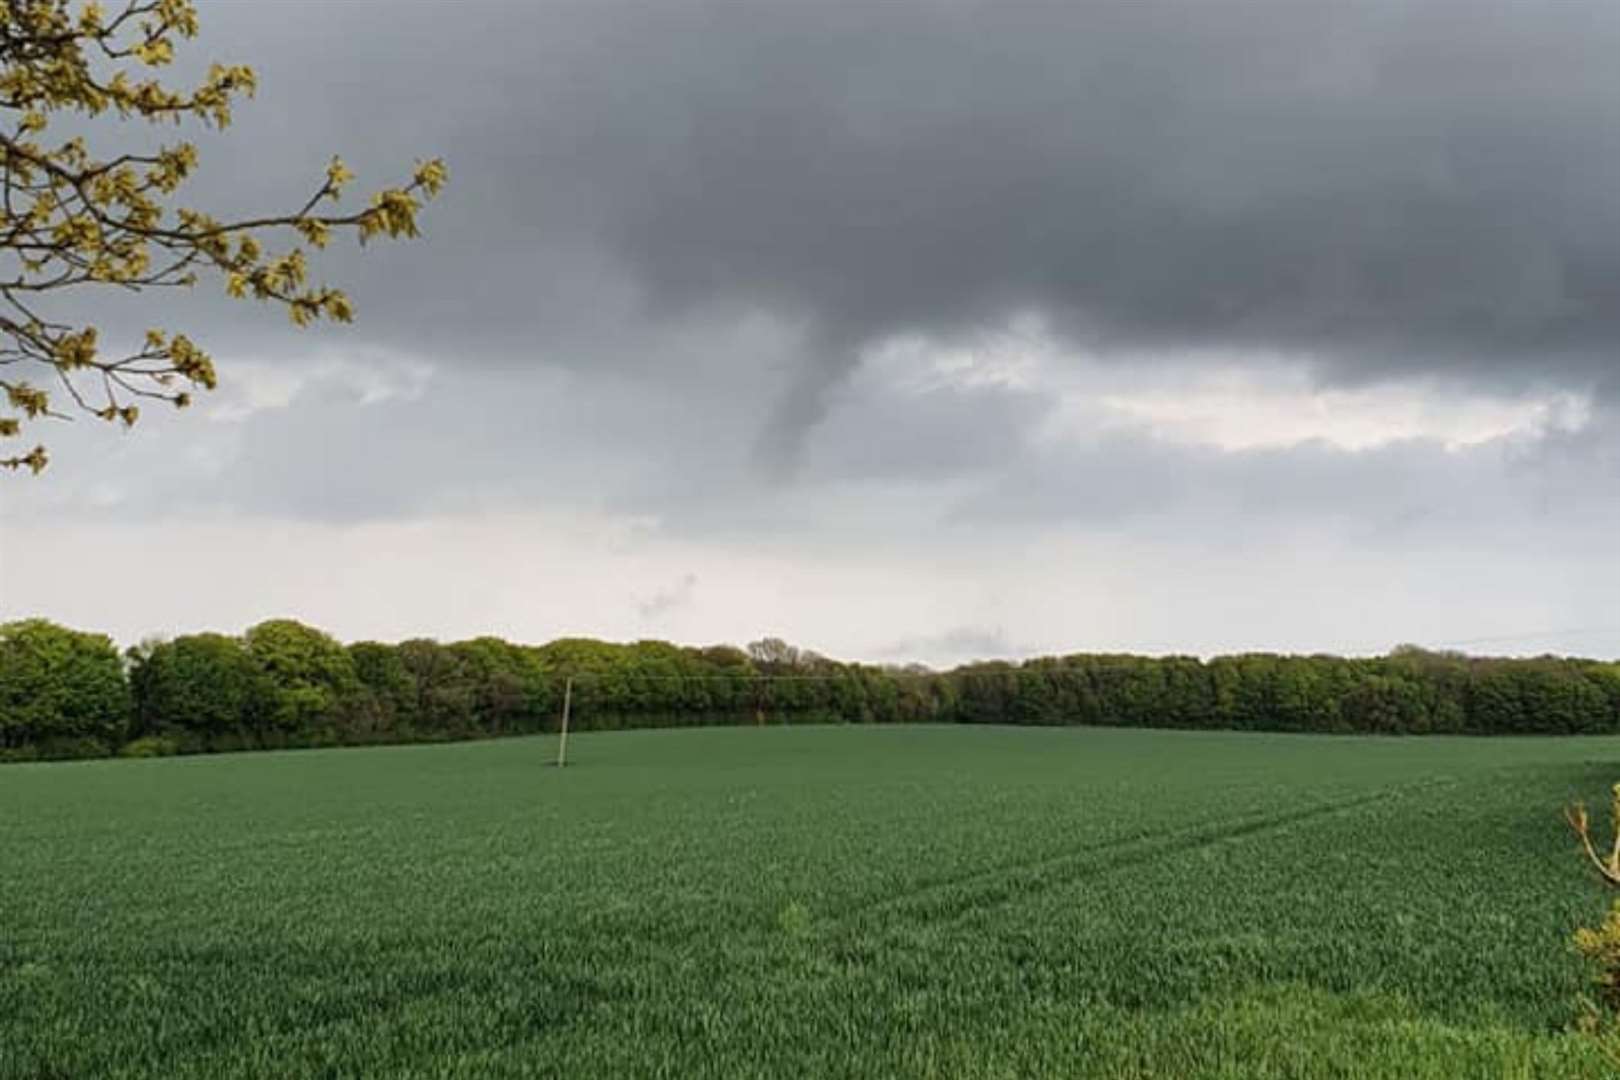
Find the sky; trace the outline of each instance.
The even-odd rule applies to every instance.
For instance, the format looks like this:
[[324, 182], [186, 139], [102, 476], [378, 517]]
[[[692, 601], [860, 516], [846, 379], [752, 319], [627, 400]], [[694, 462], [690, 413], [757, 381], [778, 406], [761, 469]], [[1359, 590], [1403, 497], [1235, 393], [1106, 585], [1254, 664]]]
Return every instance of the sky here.
[[[591, 636], [741, 643], [771, 633], [835, 656], [901, 663], [1082, 651], [1381, 653], [1401, 642], [1497, 653], [1620, 654], [1620, 5], [1604, 0], [1537, 5], [1501, 0], [795, 0], [758, 4], [695, 0], [202, 0], [203, 32], [181, 58], [182, 75], [215, 59], [256, 65], [261, 89], [223, 136], [197, 134], [204, 166], [182, 201], [224, 213], [295, 208], [341, 152], [366, 187], [405, 177], [419, 158], [443, 156], [452, 180], [415, 242], [328, 251], [316, 275], [350, 291], [357, 323], [300, 330], [206, 281], [192, 296], [64, 297], [56, 311], [134, 336], [151, 324], [186, 329], [214, 353], [223, 384], [189, 411], [147, 418], [127, 434], [87, 419], [43, 429], [54, 463], [40, 478], [0, 478], [0, 618], [39, 615], [133, 640], [293, 615], [347, 639]], [[132, 137], [113, 123], [95, 146]]]

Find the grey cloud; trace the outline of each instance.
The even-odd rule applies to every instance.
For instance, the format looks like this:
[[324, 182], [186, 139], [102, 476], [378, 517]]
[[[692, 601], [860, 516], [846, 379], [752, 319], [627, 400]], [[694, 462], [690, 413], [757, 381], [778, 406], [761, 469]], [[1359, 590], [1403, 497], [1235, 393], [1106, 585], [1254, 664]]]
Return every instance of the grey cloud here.
[[903, 638], [876, 649], [873, 655], [882, 660], [943, 663], [955, 663], [971, 660], [996, 659], [1026, 654], [1034, 650], [1014, 647], [1001, 627], [958, 626], [939, 634]]
[[1053, 411], [1053, 401], [1038, 391], [998, 385], [964, 386], [947, 383], [905, 394], [875, 378], [846, 385], [828, 404], [834, 406], [806, 450], [805, 475], [807, 480], [870, 479], [925, 481], [979, 473], [1020, 456], [1033, 430]]
[[[1083, 4], [925, 0], [739, 5], [711, 0], [484, 3], [437, 5], [305, 5], [318, 19], [285, 19], [281, 5], [221, 7], [214, 43], [267, 48], [267, 96], [331, 99], [331, 120], [272, 132], [307, 158], [325, 143], [361, 144], [367, 163], [384, 169], [415, 152], [442, 151], [454, 159], [458, 186], [436, 221], [433, 257], [395, 261], [375, 298], [382, 332], [448, 341], [554, 335], [579, 347], [629, 309], [654, 321], [675, 312], [767, 310], [802, 325], [824, 373], [803, 376], [777, 414], [783, 430], [816, 424], [828, 386], [851, 368], [861, 346], [903, 331], [947, 336], [1031, 309], [1045, 311], [1072, 340], [1122, 354], [1187, 347], [1308, 351], [1337, 379], [1452, 367], [1500, 380], [1551, 376], [1588, 384], [1611, 379], [1620, 306], [1620, 130], [1612, 122], [1620, 10], [1603, 0], [1481, 6], [1473, 0], [1316, 2], [1293, 0], [1112, 0]], [[594, 327], [571, 266], [626, 288], [611, 316]], [[793, 444], [767, 434], [766, 457], [790, 462]]]
[[[1023, 442], [1045, 407], [1036, 396], [942, 393], [893, 405], [854, 376], [866, 347], [900, 333], [946, 342], [1035, 310], [1069, 343], [1140, 365], [1302, 350], [1333, 380], [1438, 371], [1507, 383], [1599, 384], [1613, 377], [1620, 302], [1620, 128], [1612, 123], [1620, 8], [1594, 0], [1539, 6], [1383, 0], [1128, 0], [1062, 6], [1029, 0], [835, 0], [758, 6], [712, 0], [396, 3], [290, 1], [210, 7], [197, 56], [254, 59], [264, 86], [226, 139], [206, 140], [202, 203], [249, 206], [294, 198], [339, 149], [371, 180], [396, 175], [421, 153], [448, 156], [455, 181], [426, 219], [426, 245], [335, 254], [322, 273], [354, 286], [361, 325], [297, 337], [274, 316], [200, 296], [175, 321], [200, 320], [229, 380], [232, 358], [274, 346], [283, 355], [319, 342], [384, 342], [435, 362], [442, 375], [433, 400], [369, 411], [340, 396], [302, 399], [302, 417], [257, 421], [231, 436], [239, 464], [220, 501], [269, 503], [316, 516], [415, 512], [445, 491], [487, 490], [489, 500], [576, 497], [725, 518], [751, 528], [792, 514], [772, 501], [785, 479], [919, 481], [978, 473], [1005, 474], [962, 515], [1088, 505], [1104, 520], [1235, 484], [1260, 503], [1295, 504], [1365, 473], [1397, 492], [1410, 480], [1386, 458], [1303, 452], [1226, 461], [1137, 439], [1063, 464], [1031, 459]], [[1602, 434], [1560, 443], [1567, 456], [1600, 452]]]
[[670, 588], [659, 591], [644, 599], [636, 600], [636, 609], [643, 619], [655, 620], [690, 606], [693, 602], [698, 580], [696, 574], [686, 573]]
[[[364, 389], [332, 373], [312, 372], [286, 407], [268, 408], [228, 423], [179, 416], [128, 435], [95, 426], [47, 483], [18, 486], [6, 492], [21, 515], [33, 499], [85, 518], [188, 514], [295, 518], [343, 523], [537, 507], [594, 509], [652, 522], [662, 536], [789, 552], [897, 548], [922, 554], [998, 544], [1008, 537], [1074, 530], [1221, 544], [1295, 527], [1329, 528], [1345, 538], [1397, 547], [1403, 542], [1473, 543], [1527, 517], [1597, 536], [1609, 531], [1620, 440], [1590, 432], [1451, 450], [1421, 439], [1355, 452], [1320, 443], [1235, 452], [1171, 443], [1129, 428], [1059, 440], [1039, 435], [1051, 406], [1035, 392], [998, 385], [943, 385], [921, 393], [863, 374], [808, 445], [804, 469], [792, 485], [761, 478], [738, 455], [749, 439], [752, 411], [768, 407], [774, 384], [738, 385], [731, 409], [692, 410], [689, 401], [635, 381], [583, 380], [559, 372], [545, 382], [515, 372], [440, 373], [419, 392], [366, 403]], [[681, 597], [663, 589], [634, 600], [646, 618], [670, 612]], [[116, 499], [104, 499], [107, 468], [121, 477]]]
[[1195, 539], [1200, 526], [1233, 535], [1246, 529], [1267, 529], [1288, 521], [1335, 526], [1354, 536], [1459, 534], [1527, 514], [1556, 500], [1561, 514], [1577, 513], [1581, 508], [1557, 497], [1561, 482], [1540, 468], [1522, 466], [1509, 446], [1497, 442], [1454, 451], [1430, 440], [1413, 440], [1355, 452], [1317, 442], [1282, 448], [1217, 453], [1204, 448], [1166, 443], [1141, 433], [1118, 432], [1087, 443], [1054, 446], [1026, 454], [951, 509], [950, 519], [965, 524], [988, 522], [1084, 526], [1095, 529], [1193, 530], [1188, 539]]
[[[761, 5], [702, 0], [281, 0], [207, 5], [196, 56], [255, 62], [263, 88], [224, 138], [203, 137], [204, 171], [184, 201], [225, 212], [296, 205], [337, 151], [372, 185], [403, 174], [418, 155], [443, 154], [454, 178], [419, 244], [333, 249], [315, 275], [351, 288], [361, 322], [296, 334], [280, 315], [205, 293], [164, 299], [160, 318], [113, 297], [91, 314], [136, 335], [152, 322], [189, 329], [215, 352], [230, 395], [246, 358], [300, 369], [304, 351], [379, 346], [435, 366], [425, 393], [378, 402], [326, 375], [306, 380], [291, 404], [228, 423], [155, 415], [127, 437], [89, 422], [40, 431], [59, 453], [42, 483], [0, 486], [5, 516], [96, 536], [107, 518], [401, 520], [539, 506], [650, 518], [674, 543], [762, 553], [787, 566], [881, 552], [928, 581], [907, 610], [959, 588], [965, 574], [931, 564], [937, 556], [1004, 582], [1039, 537], [1122, 539], [1105, 566], [1129, 607], [1158, 584], [1166, 626], [1184, 617], [1188, 580], [1228, 599], [1271, 578], [1249, 567], [1251, 540], [1287, 554], [1290, 530], [1314, 528], [1367, 562], [1346, 597], [1403, 572], [1400, 596], [1471, 597], [1472, 581], [1430, 594], [1420, 579], [1461, 551], [1503, 547], [1494, 567], [1518, 567], [1524, 626], [1588, 605], [1610, 556], [1620, 445], [1615, 347], [1620, 337], [1620, 7], [1607, 0], [1547, 4], [1393, 0], [808, 0]], [[1458, 451], [1416, 441], [1353, 454], [1321, 444], [1232, 454], [1106, 430], [1060, 442], [1035, 438], [1054, 408], [1050, 390], [960, 385], [902, 394], [873, 372], [873, 347], [897, 336], [956, 346], [1032, 312], [1057, 339], [1050, 356], [1074, 352], [1161, 387], [1200, 365], [1309, 362], [1326, 383], [1444, 375], [1448, 387], [1603, 389], [1588, 430]], [[900, 650], [1000, 652], [988, 621], [1031, 641], [1026, 614], [969, 598], [936, 618], [950, 633], [907, 637], [908, 621], [859, 627]], [[721, 577], [682, 548], [652, 582], [702, 569], [705, 617], [723, 604]], [[1026, 595], [1029, 610], [1049, 601], [1049, 584], [1086, 568], [1055, 566]], [[628, 622], [660, 590], [600, 605]], [[1200, 616], [1217, 639], [1238, 623], [1218, 604]], [[1231, 554], [1188, 568], [1203, 546]], [[1157, 543], [1175, 554], [1130, 562]], [[1552, 600], [1537, 582], [1569, 581]]]

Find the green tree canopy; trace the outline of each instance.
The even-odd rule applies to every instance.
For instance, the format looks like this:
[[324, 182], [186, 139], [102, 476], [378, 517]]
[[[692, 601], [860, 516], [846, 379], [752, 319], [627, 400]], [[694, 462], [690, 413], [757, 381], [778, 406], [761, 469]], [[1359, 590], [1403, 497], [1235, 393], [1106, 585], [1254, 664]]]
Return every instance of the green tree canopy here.
[[351, 654], [332, 636], [288, 618], [262, 622], [248, 630], [243, 639], [249, 655], [270, 686], [267, 710], [269, 727], [293, 733], [320, 726], [331, 726], [340, 719], [344, 708], [358, 700], [362, 688]]
[[41, 619], [0, 624], [0, 749], [67, 739], [92, 739], [110, 747], [123, 737], [131, 712], [131, 697], [117, 650], [108, 636], [71, 630]]
[[215, 633], [201, 633], [131, 649], [132, 682], [140, 688], [142, 726], [154, 730], [173, 725], [208, 737], [255, 727], [265, 691], [260, 670], [240, 639]]

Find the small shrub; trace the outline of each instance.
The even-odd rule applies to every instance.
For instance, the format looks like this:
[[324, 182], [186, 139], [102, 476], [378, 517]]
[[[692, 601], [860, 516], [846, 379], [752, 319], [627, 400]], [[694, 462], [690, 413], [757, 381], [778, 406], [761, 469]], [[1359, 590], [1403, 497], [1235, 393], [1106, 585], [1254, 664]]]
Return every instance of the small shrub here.
[[1574, 941], [1575, 949], [1598, 967], [1598, 973], [1595, 979], [1600, 1002], [1612, 1010], [1620, 1011], [1620, 901], [1616, 901], [1601, 924], [1595, 928], [1581, 928], [1575, 933]]
[[[1594, 1038], [1599, 1048], [1620, 1066], [1620, 900], [1616, 900], [1603, 920], [1597, 927], [1576, 929], [1573, 946], [1594, 968], [1593, 982], [1597, 1001], [1585, 1000], [1579, 1029]], [[1586, 857], [1607, 884], [1620, 886], [1620, 783], [1613, 787], [1611, 814], [1612, 843], [1606, 855], [1600, 853], [1591, 835], [1589, 814], [1583, 804], [1576, 803], [1566, 809], [1566, 819], [1580, 840]]]
[[147, 758], [173, 756], [183, 752], [179, 740], [169, 736], [150, 735], [135, 739], [120, 749], [119, 756], [126, 758]]

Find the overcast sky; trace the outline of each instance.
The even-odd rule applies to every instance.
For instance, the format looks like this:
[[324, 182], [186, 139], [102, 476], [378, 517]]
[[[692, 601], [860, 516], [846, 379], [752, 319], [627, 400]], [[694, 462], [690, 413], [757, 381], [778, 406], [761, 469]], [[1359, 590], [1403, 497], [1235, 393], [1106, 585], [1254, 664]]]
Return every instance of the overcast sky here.
[[221, 210], [292, 209], [338, 151], [374, 186], [440, 154], [453, 178], [417, 242], [333, 252], [320, 269], [356, 299], [357, 324], [297, 331], [278, 313], [220, 299], [211, 283], [183, 303], [152, 296], [148, 310], [81, 299], [60, 309], [129, 329], [188, 327], [215, 352], [224, 385], [188, 413], [155, 417], [125, 435], [88, 419], [45, 429], [55, 462], [39, 480], [0, 478], [0, 616], [43, 615], [128, 640], [293, 614], [345, 637], [592, 636], [740, 642], [771, 632], [835, 655], [899, 662], [1076, 650], [1381, 652], [1403, 640], [1499, 652], [1620, 653], [1620, 8], [1613, 0], [1087, 0], [804, 0], [749, 4], [703, 0], [201, 0], [205, 28], [190, 57], [255, 63], [262, 88], [225, 137], [200, 136], [205, 169], [190, 198]]

